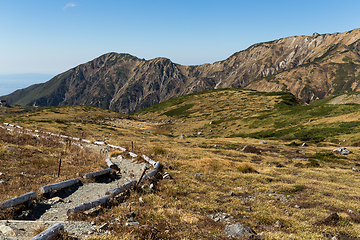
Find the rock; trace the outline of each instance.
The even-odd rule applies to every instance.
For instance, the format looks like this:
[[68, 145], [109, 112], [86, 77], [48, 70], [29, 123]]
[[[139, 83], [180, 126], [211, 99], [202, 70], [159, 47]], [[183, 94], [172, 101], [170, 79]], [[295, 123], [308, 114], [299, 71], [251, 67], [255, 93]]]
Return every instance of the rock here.
[[261, 144], [268, 144], [268, 142], [264, 140], [262, 140], [258, 143]]
[[125, 225], [127, 226], [131, 226], [138, 225], [141, 223], [137, 222], [126, 222]]
[[344, 147], [340, 147], [335, 149], [334, 148], [333, 153], [343, 155], [347, 155], [351, 153], [352, 152]]
[[60, 202], [64, 202], [62, 201], [64, 200], [59, 197], [55, 197], [50, 199], [47, 201], [49, 204], [54, 204]]
[[331, 214], [322, 220], [321, 220], [314, 224], [319, 225], [333, 225], [331, 226], [337, 225], [340, 219], [339, 215], [335, 212]]
[[358, 172], [358, 170], [356, 168], [352, 167], [352, 169], [354, 172]]
[[230, 192], [229, 194], [230, 196], [234, 196], [236, 195], [232, 192]]
[[242, 224], [237, 223], [236, 224], [228, 225], [225, 226], [225, 235], [228, 237], [240, 237], [245, 238], [256, 237], [256, 232], [249, 227], [241, 225]]
[[0, 225], [0, 232], [1, 232], [5, 235], [11, 235], [15, 236], [15, 234], [12, 228], [8, 226], [2, 225]]
[[202, 132], [198, 132], [197, 135], [203, 135], [203, 133]]
[[216, 145], [218, 144], [214, 145], [215, 148], [220, 148], [220, 145]]
[[200, 173], [196, 174], [195, 173], [195, 178], [199, 178], [203, 175]]
[[149, 187], [150, 191], [151, 192], [155, 191], [155, 186], [152, 182]]
[[182, 133], [179, 137], [179, 139], [184, 139], [185, 137]]
[[260, 150], [259, 150], [253, 146], [251, 145], [247, 145], [242, 149], [240, 150], [246, 153], [260, 153]]
[[309, 146], [305, 143], [304, 143], [300, 146], [302, 147], [306, 147]]
[[0, 185], [5, 183], [5, 181], [4, 180], [0, 180]]
[[275, 228], [281, 228], [282, 226], [282, 225], [280, 221], [276, 221], [274, 225]]

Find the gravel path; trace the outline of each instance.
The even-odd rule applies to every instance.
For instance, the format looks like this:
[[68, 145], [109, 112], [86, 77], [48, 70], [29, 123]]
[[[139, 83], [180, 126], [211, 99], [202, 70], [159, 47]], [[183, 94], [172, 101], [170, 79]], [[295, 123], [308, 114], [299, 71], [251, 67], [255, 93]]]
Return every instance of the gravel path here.
[[[82, 239], [95, 233], [100, 227], [86, 222], [70, 221], [66, 221], [67, 218], [66, 213], [68, 209], [81, 204], [82, 203], [92, 201], [104, 196], [107, 191], [114, 188], [122, 185], [131, 180], [138, 180], [146, 164], [144, 163], [136, 163], [131, 160], [124, 159], [120, 156], [115, 158], [111, 158], [111, 161], [121, 169], [116, 175], [115, 180], [102, 183], [84, 183], [83, 185], [73, 186], [66, 190], [62, 190], [56, 193], [52, 199], [47, 199], [41, 202], [36, 203], [32, 208], [24, 212], [19, 218], [28, 221], [0, 221], [0, 240], [5, 239], [28, 239], [33, 236], [34, 230], [42, 226], [47, 228], [59, 222], [63, 223], [65, 231]], [[5, 226], [10, 227], [15, 235], [9, 234], [4, 235], [1, 231], [1, 226]], [[88, 148], [98, 148], [98, 146], [93, 146], [89, 145]], [[108, 234], [109, 232], [103, 231], [99, 231], [103, 234]]]

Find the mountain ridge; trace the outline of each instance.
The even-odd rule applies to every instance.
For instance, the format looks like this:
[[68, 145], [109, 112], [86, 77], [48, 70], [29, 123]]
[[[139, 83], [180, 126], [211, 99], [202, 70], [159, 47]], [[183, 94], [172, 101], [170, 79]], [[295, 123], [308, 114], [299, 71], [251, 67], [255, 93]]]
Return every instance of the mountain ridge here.
[[244, 50], [235, 53], [226, 59], [209, 64], [186, 66], [174, 63], [168, 58], [160, 57], [148, 60], [138, 58], [126, 53], [119, 53], [110, 52], [58, 75], [45, 83], [19, 90], [4, 97], [11, 104], [50, 106], [75, 105], [93, 105], [125, 113], [131, 113], [177, 96], [211, 89], [224, 88], [247, 88], [265, 92], [278, 91], [287, 91], [308, 103], [335, 94], [360, 90], [360, 29], [355, 29], [344, 33], [320, 34], [315, 33], [311, 36], [294, 36], [261, 43], [257, 43]]

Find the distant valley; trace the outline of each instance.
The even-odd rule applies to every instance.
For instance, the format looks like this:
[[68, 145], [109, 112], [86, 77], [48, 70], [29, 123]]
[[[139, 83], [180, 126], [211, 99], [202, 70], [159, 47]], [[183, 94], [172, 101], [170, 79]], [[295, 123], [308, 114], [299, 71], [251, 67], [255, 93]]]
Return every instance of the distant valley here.
[[38, 84], [14, 92], [0, 98], [5, 98], [11, 104], [47, 106], [82, 105], [93, 105], [125, 113], [131, 113], [170, 99], [176, 97], [205, 90], [224, 88], [245, 88], [268, 92], [284, 91], [292, 93], [296, 97], [308, 103], [330, 96], [359, 90], [360, 74], [360, 29], [356, 29], [344, 33], [322, 34], [315, 33], [311, 36], [294, 36], [268, 42], [254, 44], [245, 50], [235, 53], [225, 60], [209, 64], [194, 66], [185, 66], [177, 64], [166, 58], [157, 58], [150, 60], [144, 60], [128, 54], [108, 53], [86, 63], [82, 64], [56, 76], [46, 83]]

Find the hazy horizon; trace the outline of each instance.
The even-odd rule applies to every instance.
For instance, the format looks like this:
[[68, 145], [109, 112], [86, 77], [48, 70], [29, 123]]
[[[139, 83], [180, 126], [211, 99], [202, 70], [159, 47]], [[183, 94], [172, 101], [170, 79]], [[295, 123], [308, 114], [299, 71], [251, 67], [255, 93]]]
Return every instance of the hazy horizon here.
[[26, 73], [22, 74], [0, 74], [0, 96], [4, 96], [9, 94], [19, 89], [22, 89], [30, 86], [34, 84], [43, 83], [51, 79], [51, 78], [55, 76], [55, 74], [51, 74], [31, 73]]

